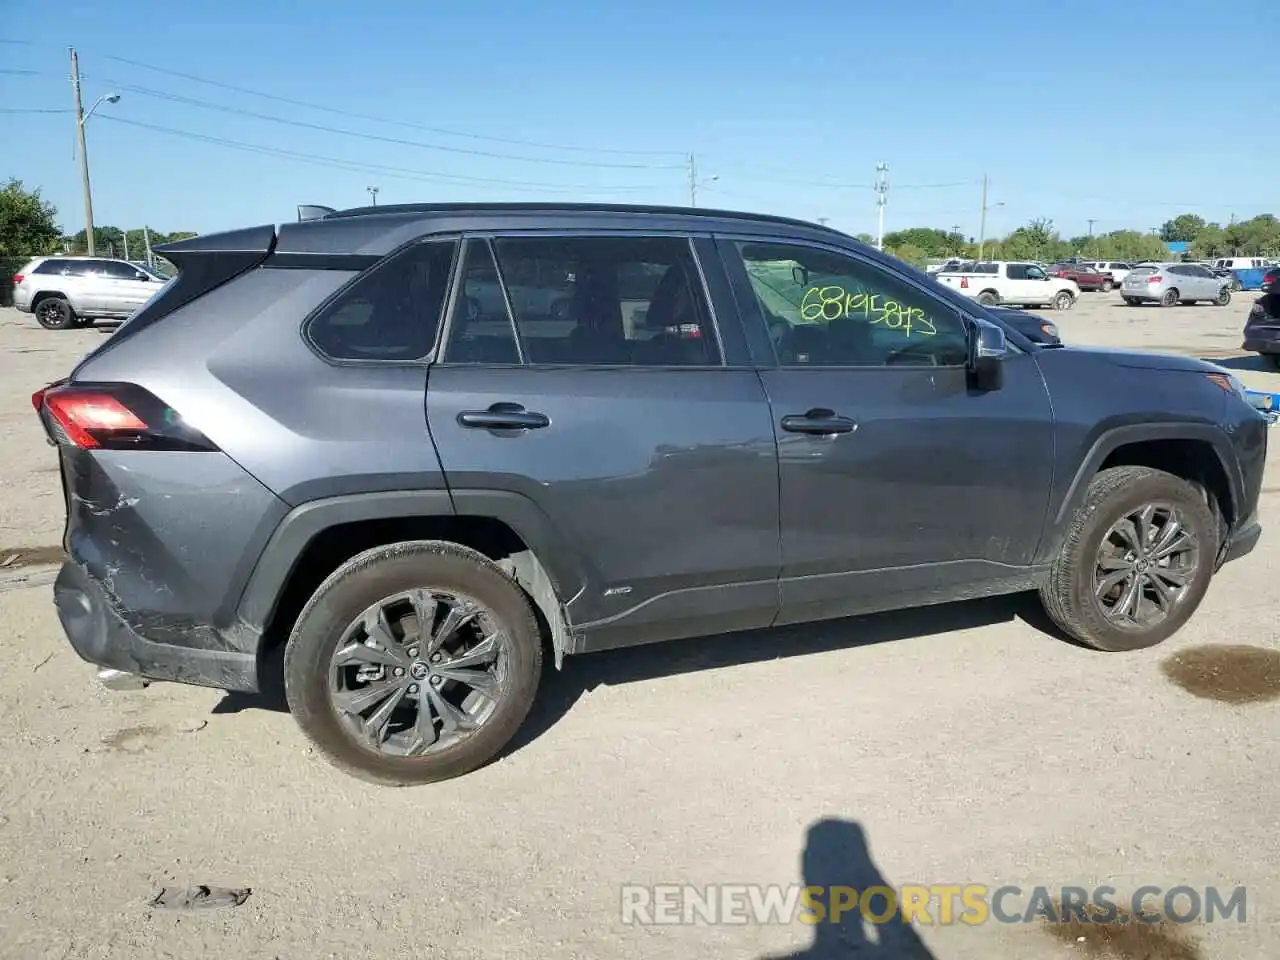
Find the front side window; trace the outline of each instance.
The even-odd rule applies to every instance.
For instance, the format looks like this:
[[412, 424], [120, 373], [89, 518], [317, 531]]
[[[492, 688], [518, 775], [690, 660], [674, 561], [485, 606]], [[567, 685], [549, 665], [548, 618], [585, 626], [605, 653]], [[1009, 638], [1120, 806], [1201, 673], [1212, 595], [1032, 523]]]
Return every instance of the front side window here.
[[498, 274], [507, 298], [476, 296], [486, 317], [493, 311], [510, 309], [527, 364], [685, 367], [721, 365], [721, 355], [711, 313], [688, 239], [673, 237], [542, 237], [538, 238], [500, 238], [493, 242], [497, 270], [491, 286], [499, 294]]
[[1034, 280], [1044, 280], [1048, 278], [1046, 272], [1038, 266], [1031, 265], [1026, 267], [1026, 271], [1025, 275], [1027, 279]]
[[748, 242], [737, 244], [752, 287], [759, 302], [781, 365], [790, 367], [817, 366], [962, 366], [967, 359], [967, 335], [962, 319], [949, 305], [930, 297], [882, 269], [844, 255], [799, 245]]
[[405, 362], [425, 359], [434, 345], [457, 246], [453, 241], [434, 241], [418, 244], [367, 271], [329, 303], [307, 325], [306, 332], [313, 345], [329, 359], [340, 360]]
[[121, 261], [105, 261], [100, 264], [101, 270], [101, 275], [110, 279], [135, 280], [139, 278], [140, 271], [132, 265]]
[[1009, 279], [1018, 280], [1027, 279], [1029, 274], [1030, 267], [1025, 264], [1009, 264], [1007, 267], [1007, 275]]

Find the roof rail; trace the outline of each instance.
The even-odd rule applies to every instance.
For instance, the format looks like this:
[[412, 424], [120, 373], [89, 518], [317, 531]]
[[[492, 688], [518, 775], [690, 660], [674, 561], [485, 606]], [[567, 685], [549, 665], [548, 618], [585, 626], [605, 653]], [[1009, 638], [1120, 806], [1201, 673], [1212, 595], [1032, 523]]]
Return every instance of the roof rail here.
[[298, 219], [299, 222], [321, 219], [338, 211], [334, 208], [322, 205], [300, 205], [297, 207]]

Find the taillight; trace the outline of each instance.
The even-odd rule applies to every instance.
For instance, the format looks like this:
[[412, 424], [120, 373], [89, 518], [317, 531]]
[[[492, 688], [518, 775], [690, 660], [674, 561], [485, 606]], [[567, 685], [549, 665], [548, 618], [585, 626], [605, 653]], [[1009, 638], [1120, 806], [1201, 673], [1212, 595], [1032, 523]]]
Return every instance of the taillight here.
[[962, 277], [960, 283], [960, 288], [968, 288], [969, 282], [967, 277]]
[[32, 402], [46, 428], [50, 440], [56, 444], [84, 449], [210, 452], [219, 449], [198, 430], [183, 421], [179, 414], [148, 391], [136, 385], [119, 383], [99, 384], [58, 382], [33, 393]]
[[1163, 281], [1163, 276], [1156, 274], [1148, 277], [1146, 282], [1149, 284], [1155, 284], [1159, 283]]
[[15, 286], [21, 283], [24, 279], [24, 274], [15, 274], [12, 279]]

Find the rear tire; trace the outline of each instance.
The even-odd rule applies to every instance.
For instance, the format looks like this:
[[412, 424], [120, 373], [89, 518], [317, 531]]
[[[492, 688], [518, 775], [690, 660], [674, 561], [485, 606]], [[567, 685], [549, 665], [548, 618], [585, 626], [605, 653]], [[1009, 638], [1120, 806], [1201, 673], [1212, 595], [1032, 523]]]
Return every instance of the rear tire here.
[[1171, 288], [1164, 293], [1160, 302], [1162, 306], [1167, 308], [1176, 306], [1180, 300], [1179, 291], [1175, 288]]
[[[489, 762], [509, 743], [534, 701], [542, 670], [542, 640], [531, 604], [521, 588], [482, 554], [454, 543], [415, 540], [371, 549], [349, 560], [323, 582], [302, 611], [288, 641], [284, 661], [285, 698], [302, 731], [333, 765], [358, 778], [385, 785], [425, 784], [461, 776]], [[478, 609], [450, 632], [446, 627], [455, 613]]]
[[1280, 370], [1280, 353], [1273, 353], [1271, 354], [1266, 354], [1265, 356], [1271, 367], [1277, 370]]
[[78, 323], [78, 317], [68, 301], [61, 297], [46, 297], [36, 304], [34, 311], [38, 323], [46, 329], [55, 330], [62, 330], [73, 329]]
[[1123, 299], [1126, 305], [1133, 307], [1140, 306], [1140, 301], [1136, 298], [1128, 296], [1124, 296]]
[[999, 297], [994, 291], [983, 291], [976, 298], [978, 303], [984, 306], [996, 306], [999, 302]]
[[[1148, 467], [1124, 466], [1103, 470], [1092, 479], [1084, 501], [1072, 521], [1046, 584], [1039, 589], [1045, 612], [1068, 636], [1095, 649], [1112, 652], [1141, 649], [1156, 645], [1178, 631], [1195, 612], [1208, 589], [1218, 548], [1218, 520], [1197, 487], [1175, 476]], [[1115, 551], [1124, 549], [1123, 524], [1146, 508], [1154, 511], [1149, 528], [1153, 536], [1130, 560]], [[1121, 609], [1134, 580], [1134, 618], [1158, 612], [1159, 585], [1175, 596], [1163, 618], [1128, 624]], [[1165, 535], [1175, 544], [1183, 537], [1191, 544], [1193, 557], [1183, 553], [1162, 557], [1158, 554]], [[1107, 583], [1123, 572], [1125, 563], [1132, 579]], [[1165, 514], [1181, 526], [1159, 525], [1158, 518]], [[1143, 525], [1131, 521], [1130, 528], [1138, 533]]]

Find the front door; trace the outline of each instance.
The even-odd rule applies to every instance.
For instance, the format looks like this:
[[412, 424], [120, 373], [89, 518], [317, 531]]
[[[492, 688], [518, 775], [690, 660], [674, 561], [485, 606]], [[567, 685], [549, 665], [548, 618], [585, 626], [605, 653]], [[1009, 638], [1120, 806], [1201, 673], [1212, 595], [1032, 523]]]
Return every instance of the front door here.
[[851, 253], [800, 243], [720, 242], [749, 323], [764, 323], [771, 332], [777, 361], [761, 372], [778, 436], [783, 570], [781, 623], [996, 592], [1003, 584], [1024, 582], [1045, 524], [1052, 478], [1052, 419], [1047, 391], [1033, 356], [1019, 351], [1008, 356], [1003, 389], [983, 393], [969, 386], [966, 324], [956, 309], [908, 279]]
[[[537, 510], [582, 574], [582, 583], [558, 584], [572, 628], [585, 636], [584, 649], [769, 625], [778, 611], [778, 461], [770, 411], [735, 315], [717, 325], [690, 238], [670, 235], [640, 237], [529, 235], [468, 239], [461, 281], [457, 283], [441, 360], [430, 369], [427, 402], [428, 421], [459, 512], [466, 515], [477, 491], [495, 491]], [[711, 253], [710, 270], [724, 282], [713, 244], [703, 241]]]

